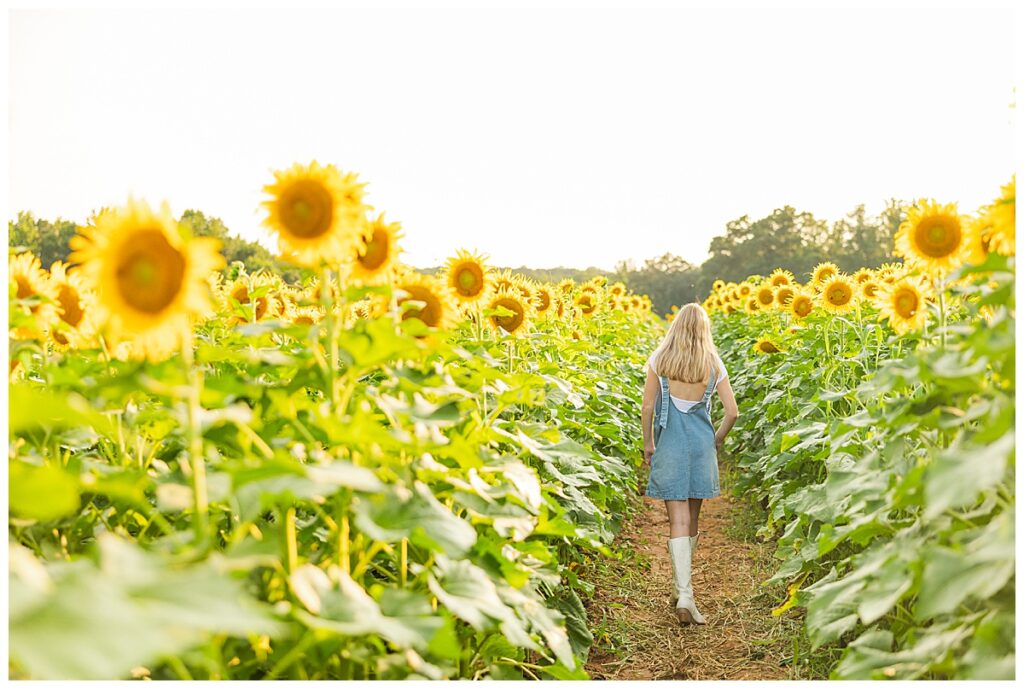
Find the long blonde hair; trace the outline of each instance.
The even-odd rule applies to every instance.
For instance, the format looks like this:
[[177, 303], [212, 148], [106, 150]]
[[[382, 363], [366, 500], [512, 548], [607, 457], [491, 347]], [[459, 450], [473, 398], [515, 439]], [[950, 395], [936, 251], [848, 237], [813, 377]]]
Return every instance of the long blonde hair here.
[[674, 318], [663, 341], [657, 351], [653, 362], [656, 373], [669, 379], [690, 383], [706, 382], [712, 369], [718, 377], [717, 352], [712, 338], [710, 319], [700, 303], [689, 303], [682, 307]]

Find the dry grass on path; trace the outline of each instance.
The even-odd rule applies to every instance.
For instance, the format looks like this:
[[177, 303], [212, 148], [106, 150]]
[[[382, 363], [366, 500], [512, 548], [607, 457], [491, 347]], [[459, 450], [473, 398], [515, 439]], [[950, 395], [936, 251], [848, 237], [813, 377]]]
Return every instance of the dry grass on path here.
[[597, 590], [587, 606], [595, 641], [586, 669], [594, 679], [731, 679], [805, 679], [808, 672], [792, 673], [794, 639], [801, 637], [799, 620], [774, 618], [769, 611], [784, 598], [784, 587], [762, 588], [759, 584], [771, 575], [771, 546], [741, 539], [734, 524], [744, 519], [744, 507], [726, 495], [704, 501], [699, 524], [701, 536], [694, 560], [692, 579], [698, 606], [709, 624], [680, 627], [670, 606], [672, 569], [667, 550], [668, 524], [663, 501], [644, 497], [640, 512], [624, 526], [614, 548], [625, 557], [596, 565], [593, 575]]

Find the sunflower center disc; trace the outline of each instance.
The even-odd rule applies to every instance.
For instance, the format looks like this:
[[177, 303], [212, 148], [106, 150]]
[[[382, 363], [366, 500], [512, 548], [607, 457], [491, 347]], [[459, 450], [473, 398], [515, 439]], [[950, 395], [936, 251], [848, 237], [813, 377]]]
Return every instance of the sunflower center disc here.
[[176, 299], [184, 282], [185, 260], [182, 254], [168, 243], [162, 232], [155, 230], [139, 232], [126, 242], [123, 248], [116, 273], [118, 290], [122, 299], [133, 308], [149, 314], [158, 314]]
[[15, 279], [16, 279], [18, 289], [17, 294], [17, 299], [26, 299], [34, 294], [32, 287], [28, 280], [21, 275], [17, 275]]
[[80, 322], [84, 314], [81, 308], [77, 291], [72, 286], [65, 284], [61, 284], [58, 299], [63, 311], [61, 319], [72, 327], [76, 327]]
[[368, 270], [376, 270], [384, 263], [388, 255], [388, 249], [387, 240], [380, 231], [375, 231], [371, 240], [367, 243], [365, 255], [359, 258], [360, 263]]
[[316, 238], [328, 232], [332, 224], [333, 216], [332, 199], [330, 193], [320, 184], [312, 180], [302, 180], [293, 184], [282, 194], [281, 209], [281, 218], [288, 231], [293, 235], [302, 239]]
[[910, 293], [905, 292], [898, 295], [896, 299], [896, 310], [899, 315], [905, 318], [913, 317], [917, 308], [917, 299], [915, 295]]
[[429, 327], [439, 327], [441, 318], [441, 309], [440, 302], [429, 289], [416, 285], [406, 285], [401, 288], [410, 293], [411, 297], [402, 301], [410, 300], [424, 302], [425, 306], [421, 309], [410, 309], [404, 312], [402, 319], [417, 318]]
[[918, 242], [921, 252], [932, 258], [943, 258], [954, 252], [960, 243], [961, 238], [959, 229], [951, 224], [947, 224], [940, 220], [936, 219], [929, 222], [922, 222], [917, 233]]

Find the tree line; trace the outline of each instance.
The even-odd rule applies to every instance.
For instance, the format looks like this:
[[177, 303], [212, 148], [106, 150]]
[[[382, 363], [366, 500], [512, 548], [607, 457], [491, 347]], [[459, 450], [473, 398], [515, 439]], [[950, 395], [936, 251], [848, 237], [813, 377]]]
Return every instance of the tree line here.
[[[763, 218], [753, 219], [745, 215], [726, 224], [725, 233], [712, 239], [708, 258], [698, 266], [671, 252], [647, 260], [640, 266], [631, 261], [620, 261], [612, 272], [592, 267], [583, 269], [564, 267], [537, 269], [521, 266], [512, 270], [534, 279], [551, 282], [569, 278], [579, 282], [601, 275], [612, 281], [623, 281], [632, 292], [650, 295], [655, 312], [665, 314], [674, 306], [702, 300], [708, 293], [714, 280], [739, 281], [750, 275], [766, 275], [776, 268], [789, 269], [803, 282], [814, 266], [823, 261], [831, 261], [845, 271], [852, 271], [862, 266], [875, 267], [892, 260], [893, 238], [906, 213], [906, 204], [891, 198], [878, 216], [870, 216], [861, 204], [840, 220], [830, 223], [786, 205]], [[219, 218], [209, 217], [197, 210], [186, 210], [180, 220], [189, 225], [194, 235], [214, 237], [221, 240], [229, 271], [233, 262], [243, 263], [249, 273], [264, 269], [281, 274], [287, 282], [297, 282], [303, 277], [300, 269], [280, 261], [263, 245], [234, 235]], [[53, 221], [37, 218], [31, 212], [20, 212], [16, 221], [9, 221], [9, 247], [32, 250], [47, 268], [56, 260], [66, 261], [70, 252], [69, 241], [76, 231], [76, 223], [58, 218]], [[441, 268], [435, 267], [424, 272], [435, 272]]]

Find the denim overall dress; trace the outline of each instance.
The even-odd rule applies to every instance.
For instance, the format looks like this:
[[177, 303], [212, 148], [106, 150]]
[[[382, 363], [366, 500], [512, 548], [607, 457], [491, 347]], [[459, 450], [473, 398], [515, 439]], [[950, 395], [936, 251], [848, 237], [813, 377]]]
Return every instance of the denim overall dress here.
[[668, 378], [660, 376], [661, 394], [655, 408], [656, 423], [654, 429], [655, 451], [652, 456], [647, 492], [648, 497], [670, 500], [717, 498], [720, 494], [715, 433], [710, 416], [711, 398], [717, 380], [713, 368], [708, 384], [700, 403], [694, 404], [686, 411], [680, 411], [670, 400]]

